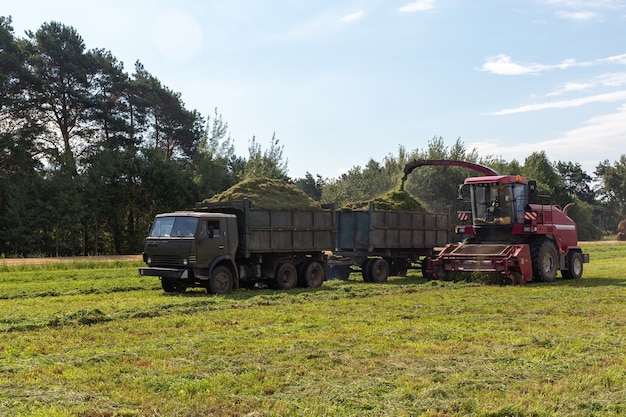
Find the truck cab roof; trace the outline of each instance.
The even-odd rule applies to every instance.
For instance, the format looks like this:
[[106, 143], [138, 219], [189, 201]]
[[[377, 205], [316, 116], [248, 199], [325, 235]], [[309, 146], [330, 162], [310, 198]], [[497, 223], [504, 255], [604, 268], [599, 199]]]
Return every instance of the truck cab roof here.
[[176, 211], [174, 212], [157, 214], [156, 216], [157, 218], [164, 217], [186, 217], [209, 218], [213, 219], [218, 218], [230, 218], [237, 217], [233, 214], [222, 213], [208, 212], [186, 211]]

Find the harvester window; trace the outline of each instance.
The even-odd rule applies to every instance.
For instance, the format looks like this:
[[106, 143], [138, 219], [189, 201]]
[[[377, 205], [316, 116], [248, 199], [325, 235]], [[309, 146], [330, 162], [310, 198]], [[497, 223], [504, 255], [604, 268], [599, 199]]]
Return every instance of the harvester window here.
[[524, 211], [525, 207], [528, 203], [528, 195], [526, 186], [523, 184], [512, 184], [513, 196], [513, 200], [515, 212], [515, 221], [519, 223], [524, 221]]
[[478, 185], [473, 189], [474, 197], [475, 223], [511, 224], [513, 218], [512, 205], [512, 199], [510, 187], [506, 185], [494, 184], [487, 184], [483, 185]]

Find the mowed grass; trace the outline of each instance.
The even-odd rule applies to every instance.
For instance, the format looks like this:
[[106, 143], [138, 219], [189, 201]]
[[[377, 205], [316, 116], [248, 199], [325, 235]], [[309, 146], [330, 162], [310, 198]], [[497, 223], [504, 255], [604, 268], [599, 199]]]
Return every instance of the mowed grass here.
[[581, 280], [511, 286], [426, 281], [415, 270], [406, 278], [395, 278], [384, 284], [365, 284], [355, 272], [349, 281], [327, 281], [322, 288], [290, 291], [248, 290], [217, 297], [196, 290], [177, 295], [164, 294], [157, 278], [138, 277], [132, 263], [95, 264], [87, 268], [0, 268], [0, 415], [9, 416], [516, 416], [617, 416], [626, 414], [626, 243], [582, 244], [591, 257]]

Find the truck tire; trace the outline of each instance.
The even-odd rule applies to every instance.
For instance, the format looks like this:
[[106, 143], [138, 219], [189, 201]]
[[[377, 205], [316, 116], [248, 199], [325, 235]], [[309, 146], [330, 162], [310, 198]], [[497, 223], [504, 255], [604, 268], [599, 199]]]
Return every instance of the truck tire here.
[[276, 287], [283, 290], [289, 290], [295, 288], [298, 282], [298, 273], [294, 265], [287, 263], [279, 264], [276, 271], [275, 280]]
[[231, 292], [233, 287], [233, 277], [231, 271], [227, 267], [223, 266], [217, 266], [213, 271], [209, 280], [208, 290], [213, 294], [218, 294], [223, 295]]
[[568, 265], [569, 269], [561, 271], [561, 273], [564, 279], [581, 279], [583, 272], [583, 258], [581, 253], [577, 251], [571, 251], [568, 255]]
[[389, 267], [387, 262], [383, 259], [372, 259], [368, 264], [368, 274], [370, 282], [379, 283], [387, 281], [389, 274]]
[[555, 280], [559, 264], [558, 254], [556, 248], [552, 242], [548, 240], [543, 240], [532, 246], [531, 251], [533, 274], [533, 280], [539, 282], [552, 282]]
[[185, 292], [186, 288], [186, 287], [182, 285], [176, 280], [171, 278], [161, 277], [161, 279], [162, 289], [167, 293], [180, 293]]
[[371, 264], [376, 260], [374, 259], [367, 259], [362, 263], [361, 267], [361, 271], [364, 283], [365, 282], [372, 282], [371, 276], [370, 273], [370, 268]]
[[314, 288], [318, 288], [322, 286], [325, 277], [324, 276], [325, 272], [323, 266], [319, 262], [315, 261], [311, 261], [306, 264], [303, 269], [303, 282], [306, 287]]

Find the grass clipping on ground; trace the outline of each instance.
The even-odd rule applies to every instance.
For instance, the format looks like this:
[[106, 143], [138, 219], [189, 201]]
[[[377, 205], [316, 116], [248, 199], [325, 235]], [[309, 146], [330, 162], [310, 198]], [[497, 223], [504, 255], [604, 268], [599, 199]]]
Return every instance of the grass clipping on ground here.
[[278, 179], [262, 178], [250, 178], [240, 182], [223, 192], [203, 201], [203, 203], [225, 202], [242, 200], [246, 198], [252, 201], [253, 207], [257, 209], [270, 210], [285, 210], [304, 211], [321, 210], [321, 205], [310, 197], [305, 193], [294, 185]]
[[374, 209], [384, 211], [402, 211], [423, 212], [427, 212], [422, 203], [412, 196], [407, 192], [403, 190], [393, 190], [382, 196], [372, 200], [349, 203], [342, 207], [342, 210], [365, 210], [369, 209], [370, 203], [374, 203]]

